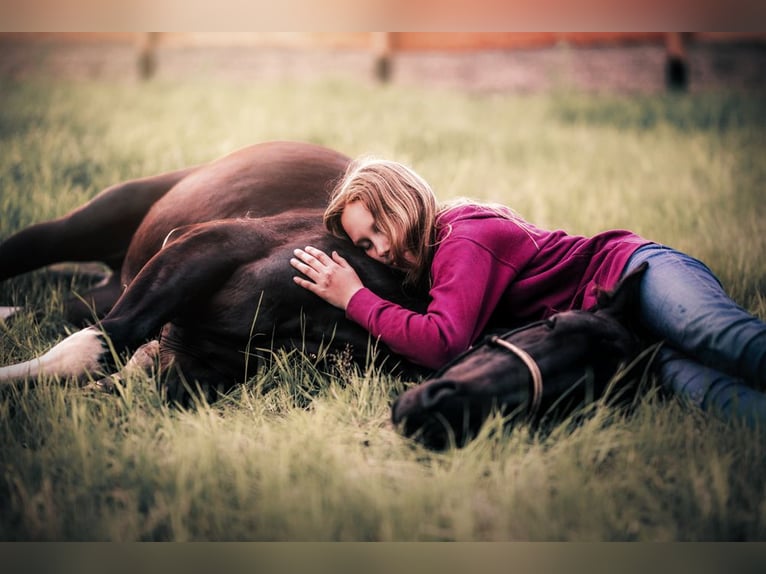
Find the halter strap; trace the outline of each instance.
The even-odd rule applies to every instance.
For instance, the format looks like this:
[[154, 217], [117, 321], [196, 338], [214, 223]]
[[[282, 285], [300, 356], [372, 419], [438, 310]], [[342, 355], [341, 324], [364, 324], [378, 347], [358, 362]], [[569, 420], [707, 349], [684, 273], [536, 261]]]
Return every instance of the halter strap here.
[[494, 336], [489, 339], [491, 343], [502, 347], [508, 350], [522, 360], [528, 369], [532, 377], [533, 391], [531, 410], [532, 416], [536, 413], [540, 406], [542, 398], [543, 386], [542, 373], [536, 361], [525, 351], [519, 347], [497, 336]]

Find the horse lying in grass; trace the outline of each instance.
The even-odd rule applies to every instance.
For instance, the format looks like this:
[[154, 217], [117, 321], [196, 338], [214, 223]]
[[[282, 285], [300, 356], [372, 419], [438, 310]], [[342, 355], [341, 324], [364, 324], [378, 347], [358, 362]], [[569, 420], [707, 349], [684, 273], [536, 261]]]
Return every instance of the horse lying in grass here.
[[[638, 287], [648, 264], [644, 264], [625, 277], [612, 291], [600, 291], [597, 305], [593, 310], [560, 312], [547, 319], [498, 335], [489, 335], [420, 384], [404, 392], [392, 405], [392, 420], [406, 436], [411, 436], [431, 448], [443, 448], [451, 444], [461, 445], [477, 434], [481, 426], [494, 410], [505, 416], [522, 415], [535, 424], [545, 417], [559, 418], [604, 395], [615, 374], [637, 358], [645, 358], [645, 344], [637, 325]], [[622, 400], [629, 399], [635, 385], [614, 394]]]
[[64, 316], [71, 323], [81, 326], [92, 320], [94, 313], [103, 318], [141, 270], [159, 251], [171, 232], [187, 225], [237, 218], [256, 219], [300, 209], [323, 209], [333, 184], [345, 171], [350, 159], [339, 153], [319, 146], [294, 142], [267, 142], [247, 147], [207, 164], [120, 183], [105, 189], [90, 201], [60, 218], [30, 226], [0, 242], [0, 281], [61, 261], [97, 261], [105, 264], [113, 271], [108, 280], [78, 297], [71, 297], [64, 301]]
[[[312, 354], [325, 345], [351, 352], [354, 360], [365, 362], [370, 340], [364, 329], [346, 320], [342, 311], [324, 303], [293, 283], [289, 262], [293, 249], [311, 244], [328, 251], [336, 250], [347, 258], [370, 288], [384, 296], [415, 309], [426, 299], [409, 297], [402, 289], [401, 275], [365, 256], [360, 250], [325, 233], [321, 215], [334, 182], [342, 176], [350, 158], [320, 146], [291, 142], [269, 142], [248, 147], [203, 166], [118, 184], [101, 192], [90, 202], [59, 219], [31, 226], [0, 243], [0, 278], [6, 278], [57, 261], [103, 261], [115, 271], [109, 280], [80, 296], [65, 301], [64, 314], [69, 321], [82, 326], [95, 314], [101, 321], [74, 333], [37, 359], [0, 369], [0, 381], [47, 376], [85, 380], [99, 379], [114, 370], [115, 356], [134, 351], [149, 340], [138, 355], [144, 364], [158, 353], [166, 392], [171, 400], [186, 402], [189, 384], [198, 384], [209, 401], [255, 373], [259, 348], [300, 348]], [[383, 345], [378, 348], [380, 357], [388, 356]]]
[[[349, 158], [334, 151], [305, 143], [269, 142], [245, 148], [208, 164], [114, 185], [62, 218], [28, 227], [0, 243], [0, 280], [58, 261], [103, 261], [115, 271], [105, 283], [65, 303], [65, 316], [80, 325], [95, 313], [99, 321], [72, 334], [39, 358], [0, 369], [0, 382], [49, 376], [87, 381], [101, 378], [115, 370], [115, 357], [138, 350], [137, 357], [159, 357], [162, 387], [169, 400], [188, 403], [190, 389], [197, 388], [208, 401], [255, 374], [260, 349], [299, 348], [311, 353], [326, 345], [348, 351], [358, 363], [367, 360], [369, 336], [362, 328], [344, 318], [344, 313], [294, 284], [289, 260], [295, 248], [311, 244], [327, 252], [337, 250], [354, 266], [364, 283], [380, 295], [416, 310], [424, 310], [428, 302], [427, 293], [404, 293], [399, 273], [372, 260], [348, 242], [329, 236], [322, 227], [322, 212], [330, 191], [347, 167]], [[598, 343], [608, 350], [616, 327], [603, 323], [604, 332], [598, 338], [597, 313], [572, 321], [568, 336], [540, 348], [552, 352], [549, 360], [538, 359], [545, 379], [550, 377], [549, 369], [566, 372], [600, 359], [593, 346]], [[487, 397], [490, 389], [478, 364], [476, 371], [462, 367], [461, 393]], [[394, 407], [394, 421], [409, 420], [407, 430], [418, 421], [411, 390]], [[381, 347], [378, 352], [388, 365], [404, 364]], [[630, 357], [627, 352], [610, 360], [609, 368]], [[443, 388], [434, 404], [450, 404]], [[435, 385], [423, 385], [424, 398]], [[550, 324], [571, 322], [554, 318]]]

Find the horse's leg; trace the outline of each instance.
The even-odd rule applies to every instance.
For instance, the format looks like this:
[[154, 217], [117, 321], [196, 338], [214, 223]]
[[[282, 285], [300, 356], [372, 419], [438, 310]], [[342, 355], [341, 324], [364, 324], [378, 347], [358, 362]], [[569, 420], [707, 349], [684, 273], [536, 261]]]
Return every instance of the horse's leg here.
[[144, 374], [149, 375], [158, 366], [158, 362], [160, 355], [160, 344], [157, 339], [153, 339], [139, 347], [121, 370], [117, 373], [107, 376], [85, 386], [85, 390], [89, 390], [103, 392], [113, 392], [116, 384], [123, 384], [129, 377]]
[[[67, 295], [62, 303], [64, 317], [70, 323], [79, 327], [84, 327], [95, 322], [106, 315], [122, 292], [122, 287], [119, 273], [110, 273], [104, 280], [80, 293]], [[0, 321], [12, 326], [17, 317], [24, 312], [24, 307], [16, 306], [0, 306]], [[39, 310], [34, 313], [40, 320], [43, 316], [43, 311]]]
[[94, 323], [97, 319], [105, 316], [119, 298], [122, 288], [119, 272], [112, 272], [105, 280], [77, 295], [69, 295], [63, 302], [64, 316], [68, 322], [81, 327]]
[[27, 227], [0, 243], [0, 281], [58, 261], [101, 261], [112, 269], [112, 276], [105, 281], [82, 292], [79, 297], [71, 296], [63, 301], [64, 316], [71, 323], [82, 327], [95, 317], [103, 317], [121, 294], [119, 272], [133, 234], [153, 204], [177, 183], [198, 167], [193, 167], [155, 176], [128, 181], [105, 189], [89, 202], [60, 218]]
[[21, 230], [0, 243], [0, 281], [60, 261], [102, 261], [114, 270], [119, 269], [134, 232], [154, 203], [182, 179], [198, 168], [192, 167], [176, 171], [120, 183], [105, 189], [88, 202], [59, 218], [33, 225]]
[[140, 375], [156, 375], [158, 389], [165, 401], [185, 407], [191, 406], [195, 400], [203, 399], [209, 403], [213, 402], [220, 396], [227, 392], [234, 384], [226, 375], [216, 370], [194, 356], [162, 344], [172, 325], [166, 325], [159, 339], [153, 339], [139, 347], [122, 369], [118, 372], [87, 385], [84, 389], [99, 392], [115, 392], [117, 384], [124, 385], [129, 378]]
[[[151, 337], [157, 334], [162, 326], [170, 321], [184, 309], [189, 309], [198, 301], [214, 294], [240, 265], [266, 256], [273, 247], [273, 238], [263, 231], [257, 220], [228, 220], [195, 225], [175, 237], [145, 265], [100, 324], [100, 328], [91, 326], [72, 334], [39, 358], [16, 365], [0, 368], [0, 382], [44, 376], [71, 377], [86, 381], [89, 376], [102, 376], [112, 366], [112, 351], [120, 354], [134, 349]], [[295, 219], [290, 221], [298, 229], [307, 224], [303, 220]]]

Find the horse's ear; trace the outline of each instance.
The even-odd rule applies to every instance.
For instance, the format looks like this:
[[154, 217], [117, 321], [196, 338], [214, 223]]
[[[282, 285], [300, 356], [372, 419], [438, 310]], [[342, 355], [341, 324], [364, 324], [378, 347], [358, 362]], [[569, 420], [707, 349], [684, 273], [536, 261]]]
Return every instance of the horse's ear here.
[[599, 290], [597, 294], [597, 303], [593, 311], [608, 314], [624, 322], [632, 322], [637, 318], [640, 302], [640, 295], [639, 291], [642, 278], [648, 267], [648, 263], [644, 262], [626, 276], [611, 290]]

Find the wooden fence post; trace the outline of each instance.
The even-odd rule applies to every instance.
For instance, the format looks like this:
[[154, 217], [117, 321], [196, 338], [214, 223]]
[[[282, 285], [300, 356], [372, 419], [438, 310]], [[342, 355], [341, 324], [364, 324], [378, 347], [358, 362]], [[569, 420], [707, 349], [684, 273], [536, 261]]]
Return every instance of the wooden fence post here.
[[159, 38], [159, 32], [150, 32], [141, 34], [139, 41], [138, 66], [139, 77], [143, 80], [148, 80], [155, 74], [157, 66], [157, 55], [156, 50]]
[[386, 83], [390, 80], [392, 63], [391, 59], [392, 55], [392, 50], [391, 33], [387, 32], [372, 32], [372, 44], [374, 59], [374, 74], [376, 79], [382, 83]]
[[685, 47], [685, 33], [674, 33], [665, 33], [666, 60], [665, 67], [665, 80], [667, 89], [673, 91], [686, 91], [688, 88], [688, 66]]

